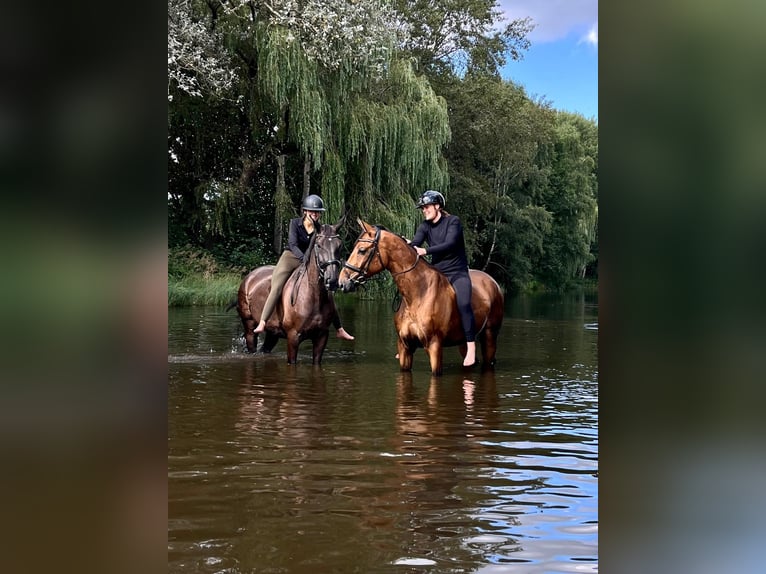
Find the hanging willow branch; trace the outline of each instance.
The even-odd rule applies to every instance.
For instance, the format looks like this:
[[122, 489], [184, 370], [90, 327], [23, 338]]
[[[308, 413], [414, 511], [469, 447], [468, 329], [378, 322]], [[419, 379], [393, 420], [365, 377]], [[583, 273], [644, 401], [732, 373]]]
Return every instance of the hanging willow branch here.
[[[249, 118], [254, 126], [259, 126], [266, 117], [289, 117], [289, 122], [266, 129], [275, 140], [289, 144], [303, 157], [311, 157], [311, 170], [319, 172], [322, 196], [327, 206], [329, 219], [360, 215], [402, 233], [411, 234], [420, 217], [413, 208], [414, 198], [425, 188], [447, 189], [448, 183], [446, 162], [441, 152], [450, 139], [449, 119], [445, 101], [434, 93], [426, 79], [415, 74], [410, 61], [393, 58], [393, 42], [368, 57], [332, 44], [327, 46], [336, 60], [330, 67], [313, 51], [319, 38], [311, 38], [312, 45], [290, 22], [265, 19], [247, 23], [237, 40], [239, 47], [251, 57], [257, 71], [252, 81], [252, 98], [257, 98], [259, 104], [250, 108], [258, 117]], [[279, 213], [283, 208], [287, 191], [275, 189], [275, 203]], [[343, 18], [328, 18], [327, 26], [338, 24]], [[334, 28], [327, 35], [335, 38]]]

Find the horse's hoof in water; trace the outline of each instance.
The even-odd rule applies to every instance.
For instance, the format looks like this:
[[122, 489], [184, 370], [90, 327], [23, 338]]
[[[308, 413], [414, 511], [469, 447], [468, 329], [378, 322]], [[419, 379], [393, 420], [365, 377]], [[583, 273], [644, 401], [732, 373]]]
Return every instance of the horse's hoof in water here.
[[475, 367], [477, 365], [477, 361], [475, 361], [469, 364], [463, 364], [463, 368], [467, 369]]

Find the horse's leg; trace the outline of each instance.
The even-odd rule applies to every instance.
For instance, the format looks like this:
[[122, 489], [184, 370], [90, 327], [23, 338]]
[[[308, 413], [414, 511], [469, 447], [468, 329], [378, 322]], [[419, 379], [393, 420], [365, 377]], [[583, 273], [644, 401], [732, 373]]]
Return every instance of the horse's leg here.
[[329, 332], [325, 331], [324, 333], [317, 336], [313, 339], [313, 357], [312, 364], [317, 365], [321, 364], [323, 353], [327, 343], [329, 335]]
[[288, 332], [287, 337], [287, 364], [293, 364], [297, 362], [297, 358], [298, 348], [301, 341], [299, 337], [298, 333], [293, 331], [294, 332]]
[[430, 360], [432, 375], [436, 376], [440, 376], [442, 373], [443, 349], [440, 340], [434, 339], [425, 348]]
[[247, 319], [242, 319], [242, 320], [247, 351], [251, 353], [255, 352], [256, 348], [256, 336], [253, 331], [256, 325], [255, 319], [249, 318]]
[[398, 339], [397, 344], [398, 353], [398, 357], [400, 364], [400, 371], [411, 371], [412, 367], [413, 359], [413, 353], [404, 343], [401, 339]]
[[480, 342], [482, 351], [482, 366], [485, 368], [490, 368], [495, 366], [495, 358], [497, 346], [497, 334], [494, 330], [487, 328], [477, 337], [477, 341]]
[[270, 353], [274, 347], [277, 343], [279, 338], [278, 336], [268, 331], [263, 332], [264, 340], [261, 346], [260, 351], [264, 353]]

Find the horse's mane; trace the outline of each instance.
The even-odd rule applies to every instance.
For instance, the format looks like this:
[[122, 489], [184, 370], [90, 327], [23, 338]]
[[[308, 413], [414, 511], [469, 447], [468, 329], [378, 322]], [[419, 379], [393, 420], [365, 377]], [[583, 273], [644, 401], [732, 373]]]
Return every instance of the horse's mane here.
[[309, 261], [310, 261], [313, 250], [315, 244], [316, 238], [320, 234], [321, 226], [320, 229], [315, 229], [315, 232], [311, 236], [309, 243], [304, 253], [304, 256], [300, 266], [301, 272], [307, 271]]
[[[411, 250], [415, 249], [404, 236], [390, 230], [386, 227], [382, 225], [375, 224], [373, 227], [390, 233], [404, 242], [407, 247]], [[429, 263], [427, 261], [423, 260], [425, 263]]]

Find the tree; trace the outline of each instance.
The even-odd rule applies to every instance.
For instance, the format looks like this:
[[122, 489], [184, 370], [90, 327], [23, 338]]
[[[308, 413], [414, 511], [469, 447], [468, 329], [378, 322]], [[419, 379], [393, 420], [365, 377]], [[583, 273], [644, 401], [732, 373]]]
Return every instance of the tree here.
[[[240, 81], [232, 90], [237, 97], [230, 98], [247, 123], [246, 137], [237, 137], [237, 156], [241, 164], [241, 177], [195, 182], [205, 188], [209, 203], [228, 208], [213, 210], [220, 216], [231, 212], [238, 198], [245, 196], [256, 172], [275, 174], [272, 192], [265, 205], [274, 212], [274, 247], [279, 248], [282, 227], [311, 185], [319, 188], [328, 207], [328, 219], [371, 211], [381, 216], [381, 223], [395, 224], [413, 182], [446, 182], [446, 166], [440, 154], [450, 134], [445, 102], [434, 94], [427, 82], [413, 73], [410, 62], [395, 57], [394, 49], [404, 36], [396, 14], [386, 3], [375, 0], [341, 0], [300, 2], [281, 0], [258, 3], [236, 0], [224, 4], [212, 2], [182, 5], [207, 14], [200, 17], [228, 50]], [[184, 140], [171, 139], [171, 157], [190, 157], [177, 149]], [[213, 105], [213, 93], [203, 93]], [[408, 210], [408, 221], [417, 215]]]
[[328, 221], [359, 216], [408, 236], [420, 220], [413, 201], [426, 188], [443, 190], [450, 209], [463, 219], [470, 264], [491, 272], [505, 287], [515, 292], [536, 280], [556, 289], [581, 276], [597, 255], [597, 128], [594, 121], [552, 110], [548, 102], [531, 100], [520, 86], [501, 80], [497, 71], [507, 58], [519, 59], [528, 45], [529, 20], [518, 20], [501, 26], [495, 0], [323, 0], [169, 0], [168, 30], [169, 168], [169, 241], [174, 245], [194, 244], [229, 260], [251, 252], [262, 263], [268, 247], [279, 252], [287, 219], [294, 216], [303, 196], [319, 192], [325, 201]]
[[549, 175], [540, 153], [551, 144], [554, 121], [554, 113], [545, 106], [530, 100], [520, 86], [488, 76], [470, 74], [444, 86], [451, 108], [451, 129], [460, 136], [454, 138], [447, 151], [451, 174], [451, 191], [447, 197], [464, 222], [471, 266], [485, 269], [513, 290], [521, 289], [532, 279], [534, 271], [532, 262], [541, 256], [544, 242], [551, 225], [551, 216], [539, 202]]
[[496, 0], [395, 0], [394, 4], [407, 24], [408, 37], [403, 40], [401, 48], [412, 53], [419, 63], [419, 69], [427, 73], [430, 78], [451, 74], [461, 75], [467, 71], [480, 72], [495, 75], [509, 58], [517, 60], [530, 45], [526, 35], [534, 28], [529, 18], [515, 20], [498, 27], [502, 18]]
[[186, 94], [201, 97], [203, 92], [220, 94], [230, 89], [237, 77], [230, 58], [223, 46], [221, 34], [213, 28], [211, 22], [206, 22], [204, 13], [194, 14], [192, 0], [168, 0], [168, 100], [172, 102], [174, 89]]
[[539, 261], [541, 279], [548, 285], [555, 288], [566, 287], [572, 279], [584, 276], [586, 267], [594, 258], [592, 251], [597, 237], [597, 164], [598, 160], [597, 129], [595, 123], [577, 114], [558, 112], [556, 116], [555, 138], [552, 146], [551, 171], [550, 182], [544, 193], [543, 202], [554, 218], [554, 225], [546, 243], [544, 256]]

